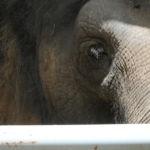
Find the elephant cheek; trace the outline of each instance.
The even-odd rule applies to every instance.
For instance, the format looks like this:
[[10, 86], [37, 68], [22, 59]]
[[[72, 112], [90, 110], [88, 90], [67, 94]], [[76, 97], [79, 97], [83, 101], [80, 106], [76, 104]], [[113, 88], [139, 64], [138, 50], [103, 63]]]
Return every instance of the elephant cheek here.
[[47, 100], [50, 99], [54, 99], [54, 93], [56, 90], [58, 86], [57, 72], [58, 62], [55, 54], [53, 53], [55, 52], [44, 52], [42, 51], [43, 54], [39, 56], [39, 71], [41, 82], [41, 83], [43, 90], [45, 96]]

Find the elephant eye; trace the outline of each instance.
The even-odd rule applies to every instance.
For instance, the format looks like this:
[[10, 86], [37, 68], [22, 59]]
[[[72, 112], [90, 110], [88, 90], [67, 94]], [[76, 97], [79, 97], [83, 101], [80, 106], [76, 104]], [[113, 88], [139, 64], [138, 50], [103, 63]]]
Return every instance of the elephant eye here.
[[90, 47], [90, 51], [89, 54], [92, 59], [100, 60], [104, 57], [102, 56], [107, 56], [108, 55], [105, 51], [103, 46], [100, 44], [96, 44], [98, 45], [94, 45]]

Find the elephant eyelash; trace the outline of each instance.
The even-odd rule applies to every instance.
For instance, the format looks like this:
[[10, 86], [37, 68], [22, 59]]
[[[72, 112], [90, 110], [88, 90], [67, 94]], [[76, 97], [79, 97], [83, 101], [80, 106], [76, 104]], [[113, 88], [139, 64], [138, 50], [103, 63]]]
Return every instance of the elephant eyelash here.
[[104, 51], [103, 47], [98, 45], [99, 46], [95, 45], [97, 46], [92, 46], [90, 49], [90, 55], [93, 56], [98, 60], [100, 56], [104, 53], [106, 52]]

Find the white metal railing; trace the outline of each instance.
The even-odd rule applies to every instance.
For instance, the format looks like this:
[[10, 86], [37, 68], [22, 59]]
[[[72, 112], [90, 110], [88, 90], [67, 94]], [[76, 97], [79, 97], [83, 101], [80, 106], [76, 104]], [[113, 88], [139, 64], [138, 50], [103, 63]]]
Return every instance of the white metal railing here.
[[150, 150], [150, 125], [63, 125], [61, 126], [53, 125], [51, 126], [0, 126], [0, 150]]

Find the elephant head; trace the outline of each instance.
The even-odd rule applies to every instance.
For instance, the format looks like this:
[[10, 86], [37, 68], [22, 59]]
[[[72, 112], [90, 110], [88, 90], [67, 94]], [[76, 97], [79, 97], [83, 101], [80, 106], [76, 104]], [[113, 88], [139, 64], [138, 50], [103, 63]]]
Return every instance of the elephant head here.
[[150, 13], [149, 9], [150, 5], [145, 1], [138, 1], [112, 0], [91, 0], [82, 7], [79, 12], [76, 19], [71, 25], [66, 27], [60, 32], [55, 34], [53, 39], [49, 44], [49, 40], [43, 41], [39, 48], [39, 53], [38, 57], [40, 61], [39, 70], [42, 84], [47, 100], [51, 99], [52, 104], [57, 111], [59, 118], [69, 121], [68, 123], [95, 123], [111, 123], [115, 122], [126, 123], [150, 123], [150, 83], [149, 79], [150, 73]]
[[[30, 75], [39, 88], [35, 88], [34, 91], [41, 93], [42, 97], [39, 104], [34, 105], [37, 101], [31, 104], [32, 110], [36, 109], [41, 110], [37, 112], [31, 111], [39, 115], [34, 115], [41, 120], [42, 112], [46, 112], [41, 123], [45, 122], [49, 124], [88, 124], [111, 123], [150, 123], [150, 3], [145, 0], [130, 0], [92, 0], [88, 1], [84, 0], [82, 2], [78, 0], [74, 1], [64, 0], [66, 1], [42, 1], [38, 0], [37, 5], [35, 0], [32, 6], [28, 0], [26, 0], [26, 12], [28, 13], [24, 18], [18, 17], [24, 23], [21, 27], [13, 29], [13, 34], [18, 37], [16, 41], [21, 45], [28, 45], [24, 49], [31, 48], [29, 54], [25, 52], [26, 56], [19, 56], [28, 59], [28, 66], [26, 72], [32, 71]], [[12, 26], [20, 23], [15, 20], [16, 12], [10, 15], [10, 22], [15, 22]], [[30, 58], [32, 49], [35, 51], [33, 64]], [[19, 46], [21, 53], [23, 50], [23, 46]], [[24, 105], [25, 109], [28, 109], [29, 105]], [[22, 38], [28, 33], [28, 38]], [[32, 82], [30, 77], [26, 82]], [[34, 99], [39, 99], [35, 95]], [[37, 87], [33, 83], [32, 86]], [[29, 119], [32, 124], [32, 119]], [[24, 87], [24, 94], [26, 92]], [[30, 65], [35, 67], [29, 67]]]

